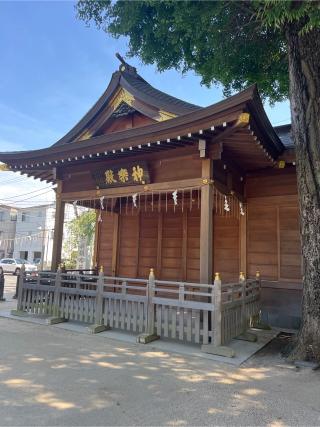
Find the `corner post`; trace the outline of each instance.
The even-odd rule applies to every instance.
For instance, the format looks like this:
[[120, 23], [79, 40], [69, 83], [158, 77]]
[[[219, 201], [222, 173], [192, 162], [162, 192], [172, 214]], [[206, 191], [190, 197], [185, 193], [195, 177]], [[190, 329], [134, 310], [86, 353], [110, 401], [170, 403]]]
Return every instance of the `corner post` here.
[[213, 291], [214, 289], [214, 335], [213, 333], [214, 341], [214, 345], [217, 346], [221, 346], [222, 342], [222, 315], [221, 292], [221, 287], [222, 283], [221, 281], [220, 274], [216, 272], [215, 276], [214, 285]]
[[213, 203], [213, 194], [211, 186], [212, 172], [212, 163], [211, 159], [202, 159], [202, 184], [201, 190], [200, 233], [200, 283], [207, 284], [212, 283], [212, 270], [213, 248], [213, 217], [212, 213]]
[[214, 304], [213, 309], [214, 326], [213, 335], [213, 343], [209, 344], [205, 344], [201, 346], [201, 351], [211, 354], [227, 357], [234, 357], [235, 353], [233, 349], [222, 345], [222, 303], [221, 292], [222, 284], [219, 273], [215, 273], [215, 276], [213, 292], [213, 300]]
[[52, 325], [64, 322], [65, 322], [69, 319], [64, 318], [60, 316], [60, 293], [62, 277], [61, 278], [62, 270], [61, 265], [59, 265], [58, 269], [57, 269], [55, 281], [54, 294], [52, 312], [52, 317], [47, 318], [47, 323], [48, 325]]
[[239, 284], [241, 284], [241, 333], [240, 335], [236, 337], [236, 339], [251, 342], [256, 342], [257, 340], [257, 335], [247, 331], [249, 325], [248, 324], [248, 320], [246, 314], [246, 298], [247, 288], [246, 279], [244, 274], [241, 270], [239, 277]]
[[[268, 323], [264, 323], [261, 318], [261, 310], [259, 310], [259, 313], [251, 318], [251, 327], [255, 329], [270, 330], [272, 329]], [[259, 297], [258, 298], [258, 304], [260, 304], [261, 298], [261, 281], [260, 270], [259, 272], [257, 269], [255, 279], [256, 277], [256, 282], [258, 286]]]
[[153, 301], [155, 290], [155, 280], [154, 269], [150, 267], [149, 279], [148, 279], [146, 291], [147, 300], [146, 304], [147, 304], [146, 316], [147, 314], [146, 323], [146, 333], [142, 334], [137, 337], [137, 342], [139, 343], [146, 344], [160, 338], [155, 333], [154, 317], [155, 311], [155, 307]]
[[241, 323], [242, 333], [246, 333], [245, 332], [247, 328], [246, 315], [245, 305], [246, 289], [246, 281], [244, 273], [241, 270], [239, 277], [239, 283], [241, 286]]
[[56, 271], [61, 261], [61, 257], [63, 234], [64, 219], [65, 209], [65, 202], [63, 202], [61, 197], [62, 195], [62, 180], [57, 180], [56, 199], [55, 223], [54, 236], [52, 253], [52, 257], [51, 270]]
[[104, 275], [103, 266], [101, 266], [100, 269], [97, 282], [96, 290], [96, 294], [95, 317], [95, 324], [89, 326], [88, 329], [90, 333], [94, 334], [105, 331], [106, 330], [110, 328], [104, 325], [103, 316], [103, 303], [104, 281]]
[[17, 301], [17, 309], [11, 310], [11, 314], [17, 316], [25, 316], [28, 314], [27, 313], [24, 309], [23, 302], [22, 304], [23, 298], [23, 290], [24, 280], [26, 275], [25, 270], [25, 265], [23, 264], [20, 270], [20, 272], [17, 281], [17, 289], [16, 293]]

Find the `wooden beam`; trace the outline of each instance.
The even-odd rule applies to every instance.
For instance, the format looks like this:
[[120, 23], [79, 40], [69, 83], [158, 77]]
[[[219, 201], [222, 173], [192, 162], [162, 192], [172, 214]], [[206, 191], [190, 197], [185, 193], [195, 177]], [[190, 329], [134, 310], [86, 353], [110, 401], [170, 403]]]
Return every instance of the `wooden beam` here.
[[62, 200], [64, 201], [85, 200], [94, 198], [98, 198], [102, 196], [111, 197], [122, 197], [136, 193], [150, 193], [160, 191], [168, 191], [178, 189], [183, 189], [197, 187], [203, 185], [201, 178], [194, 178], [192, 179], [188, 179], [168, 182], [152, 184], [143, 185], [139, 185], [123, 187], [116, 187], [107, 189], [80, 191], [76, 192], [62, 193]]
[[212, 162], [209, 158], [202, 160], [202, 180], [208, 180], [208, 183], [201, 188], [201, 202], [200, 225], [200, 283], [208, 284], [213, 282], [212, 272], [213, 234], [213, 217], [212, 213], [213, 203], [213, 199], [212, 184], [209, 183], [212, 178]]
[[283, 160], [288, 163], [292, 163], [296, 161], [296, 157], [295, 150], [294, 148], [288, 148], [281, 154], [283, 155], [279, 156], [277, 160]]
[[52, 271], [57, 271], [58, 266], [61, 262], [61, 257], [63, 234], [64, 221], [65, 207], [65, 203], [62, 199], [61, 195], [62, 193], [62, 182], [58, 181], [57, 185], [56, 194], [56, 205], [55, 220], [54, 235], [52, 255], [52, 260], [51, 267]]

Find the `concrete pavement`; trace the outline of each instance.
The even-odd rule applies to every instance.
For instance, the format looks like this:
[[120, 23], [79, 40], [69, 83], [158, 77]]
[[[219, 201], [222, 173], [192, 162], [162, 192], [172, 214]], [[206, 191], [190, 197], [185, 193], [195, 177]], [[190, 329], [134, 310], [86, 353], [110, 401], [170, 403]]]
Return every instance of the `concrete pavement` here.
[[0, 318], [0, 426], [88, 426], [117, 425], [177, 425], [266, 425], [273, 426], [296, 425], [320, 425], [320, 373], [306, 369], [297, 370], [283, 361], [278, 355], [265, 352], [252, 358], [239, 368], [210, 360], [171, 353], [159, 349], [103, 338], [62, 329], [8, 319]]

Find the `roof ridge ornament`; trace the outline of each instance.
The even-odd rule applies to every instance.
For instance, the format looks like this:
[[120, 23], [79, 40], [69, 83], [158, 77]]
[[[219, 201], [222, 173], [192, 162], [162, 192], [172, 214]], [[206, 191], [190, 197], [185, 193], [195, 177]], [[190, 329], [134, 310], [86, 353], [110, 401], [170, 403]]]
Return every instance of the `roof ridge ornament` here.
[[126, 71], [129, 72], [137, 74], [137, 72], [136, 68], [128, 64], [121, 55], [117, 52], [115, 55], [117, 58], [121, 63], [121, 64], [119, 67], [119, 71], [122, 72]]

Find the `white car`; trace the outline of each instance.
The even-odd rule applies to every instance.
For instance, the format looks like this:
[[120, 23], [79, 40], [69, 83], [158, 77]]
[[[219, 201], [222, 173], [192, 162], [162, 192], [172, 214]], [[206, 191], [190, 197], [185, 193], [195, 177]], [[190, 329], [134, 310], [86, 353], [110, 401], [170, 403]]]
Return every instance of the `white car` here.
[[4, 273], [12, 273], [17, 276], [20, 272], [21, 268], [24, 263], [25, 266], [25, 271], [28, 272], [36, 272], [37, 270], [37, 266], [33, 264], [28, 263], [28, 261], [22, 259], [4, 258], [0, 260], [0, 271], [1, 273], [1, 269]]

